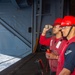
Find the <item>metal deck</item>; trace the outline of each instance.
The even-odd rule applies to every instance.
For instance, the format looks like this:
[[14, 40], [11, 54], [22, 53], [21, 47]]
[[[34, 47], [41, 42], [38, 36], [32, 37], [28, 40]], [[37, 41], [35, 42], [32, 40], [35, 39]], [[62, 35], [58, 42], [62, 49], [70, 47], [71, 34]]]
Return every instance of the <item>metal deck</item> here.
[[[34, 53], [29, 55], [16, 63], [12, 65], [6, 69], [1, 72], [0, 75], [42, 75], [41, 72], [43, 72], [43, 75], [49, 75], [49, 69], [47, 73], [46, 71], [46, 68], [48, 63], [45, 57], [45, 53], [43, 52], [39, 52], [41, 53]], [[41, 59], [44, 65], [44, 67], [45, 68], [41, 69], [39, 63], [37, 63], [37, 59], [38, 60]]]

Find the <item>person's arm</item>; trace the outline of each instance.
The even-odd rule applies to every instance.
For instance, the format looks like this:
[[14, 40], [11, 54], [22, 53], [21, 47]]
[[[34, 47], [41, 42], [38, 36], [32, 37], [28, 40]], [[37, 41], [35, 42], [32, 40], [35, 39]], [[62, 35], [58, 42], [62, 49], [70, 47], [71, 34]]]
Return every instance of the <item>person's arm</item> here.
[[75, 43], [73, 43], [69, 45], [65, 53], [65, 59], [63, 68], [59, 75], [69, 75], [74, 71], [75, 65]]
[[44, 29], [43, 30], [41, 35], [44, 36], [46, 35], [46, 32], [52, 28], [54, 27], [51, 25], [45, 25]]
[[50, 42], [51, 38], [46, 38], [46, 35], [47, 31], [51, 29], [53, 27], [50, 25], [45, 25], [45, 26], [41, 34], [39, 42], [41, 45], [49, 46], [50, 44]]
[[50, 44], [50, 42], [51, 38], [46, 38], [46, 37], [41, 35], [40, 38], [39, 43], [42, 45], [49, 46]]
[[63, 68], [63, 69], [60, 73], [59, 75], [70, 75], [71, 73], [71, 71], [65, 68]]

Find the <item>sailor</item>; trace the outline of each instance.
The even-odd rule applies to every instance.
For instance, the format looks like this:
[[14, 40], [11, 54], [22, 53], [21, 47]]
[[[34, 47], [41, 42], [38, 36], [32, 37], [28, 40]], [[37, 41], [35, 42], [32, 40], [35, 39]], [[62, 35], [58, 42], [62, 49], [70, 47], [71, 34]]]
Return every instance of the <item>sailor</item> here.
[[[57, 66], [58, 62], [58, 57], [61, 51], [60, 48], [61, 48], [63, 44], [61, 44], [65, 41], [62, 42], [61, 37], [62, 39], [62, 34], [60, 25], [62, 20], [62, 18], [57, 18], [54, 23], [53, 26], [53, 27], [51, 26], [53, 25], [45, 25], [45, 28], [44, 28], [40, 37], [40, 41], [39, 41], [41, 45], [49, 46], [50, 48], [50, 53], [46, 52], [46, 58], [49, 59], [50, 73], [50, 75], [56, 75]], [[48, 38], [46, 38], [46, 35], [47, 31], [51, 29], [52, 28], [54, 29], [52, 30], [54, 31], [52, 31], [54, 35], [52, 37]]]
[[61, 53], [58, 60], [58, 65], [56, 75], [75, 75], [75, 17], [71, 16], [65, 16], [62, 21], [61, 24], [63, 36], [68, 40], [62, 49]]

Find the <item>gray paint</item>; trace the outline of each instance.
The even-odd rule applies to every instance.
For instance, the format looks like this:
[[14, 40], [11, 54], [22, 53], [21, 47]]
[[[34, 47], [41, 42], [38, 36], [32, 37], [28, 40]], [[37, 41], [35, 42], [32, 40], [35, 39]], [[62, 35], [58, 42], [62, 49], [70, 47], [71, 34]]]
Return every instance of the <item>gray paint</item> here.
[[[0, 10], [1, 8], [0, 13], [0, 17], [12, 27], [19, 33], [23, 36], [31, 43], [31, 33], [28, 32], [28, 27], [31, 27], [31, 7], [24, 9], [23, 10], [15, 8], [10, 1], [10, 3], [2, 3], [4, 2], [0, 3]], [[23, 57], [31, 53], [32, 53], [32, 49], [29, 47], [17, 37], [10, 32], [1, 25], [0, 26], [0, 37], [1, 35], [0, 40], [0, 51], [3, 55], [4, 54], [10, 55], [22, 58]]]
[[[31, 51], [33, 50], [36, 43], [36, 38], [40, 39], [39, 38], [37, 35], [41, 33], [43, 28], [45, 25], [46, 24], [53, 24], [54, 20], [58, 17], [63, 17], [63, 0], [50, 0], [50, 12], [49, 14], [41, 14], [41, 10], [40, 13], [40, 15], [42, 15], [41, 26], [40, 31], [38, 31], [38, 33], [37, 34], [37, 30], [39, 30], [38, 23], [39, 25], [40, 23], [40, 17], [36, 18], [37, 17], [36, 14], [36, 9], [37, 3], [36, 5], [36, 0], [34, 0], [34, 4], [33, 6], [22, 9], [17, 8], [10, 2], [12, 1], [6, 0], [4, 3], [4, 0], [1, 0], [0, 5], [0, 17], [12, 27], [25, 38], [30, 42], [31, 48], [29, 47], [22, 41], [17, 37], [11, 33], [11, 32], [6, 29], [1, 25], [0, 26], [0, 51], [1, 53], [10, 55], [18, 57], [17, 56], [24, 54], [21, 58], [33, 52]], [[32, 27], [32, 33], [29, 33], [28, 30], [29, 27]], [[42, 1], [44, 0], [40, 0], [38, 1]]]
[[0, 4], [0, 9], [2, 9], [1, 12], [3, 14], [0, 14], [0, 17], [10, 25], [20, 33], [25, 37], [26, 37], [27, 40], [31, 41], [31, 39], [32, 38], [28, 37], [32, 35], [29, 33], [28, 32], [28, 27], [31, 27], [31, 7], [29, 8], [27, 8], [23, 10], [15, 8], [11, 3], [4, 3]]
[[[12, 34], [6, 29], [2, 26], [0, 24], [0, 53], [4, 54], [18, 57], [22, 58], [22, 57], [27, 55], [28, 54], [32, 52], [30, 48], [25, 45], [25, 43], [24, 43], [15, 36]], [[29, 52], [28, 53], [28, 51], [29, 51]]]

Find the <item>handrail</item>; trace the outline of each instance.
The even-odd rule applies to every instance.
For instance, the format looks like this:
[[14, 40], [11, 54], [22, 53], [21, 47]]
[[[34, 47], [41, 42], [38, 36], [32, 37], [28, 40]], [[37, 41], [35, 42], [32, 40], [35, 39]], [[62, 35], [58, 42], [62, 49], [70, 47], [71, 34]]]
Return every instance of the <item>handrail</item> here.
[[23, 36], [18, 32], [16, 31], [18, 30], [16, 30], [12, 27], [5, 21], [1, 18], [0, 19], [0, 24], [6, 28], [8, 30], [14, 35], [16, 36], [27, 45], [27, 46], [31, 48], [31, 42], [30, 42]]

